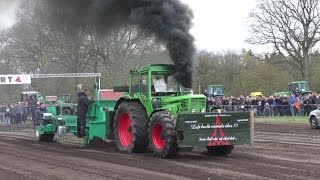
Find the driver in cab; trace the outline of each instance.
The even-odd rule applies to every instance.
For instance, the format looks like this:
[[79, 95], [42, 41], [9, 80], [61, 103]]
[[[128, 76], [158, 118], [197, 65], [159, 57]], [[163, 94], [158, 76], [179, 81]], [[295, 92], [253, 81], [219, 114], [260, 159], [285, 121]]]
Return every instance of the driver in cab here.
[[167, 90], [167, 85], [163, 77], [162, 77], [158, 75], [153, 79], [154, 92], [166, 92]]

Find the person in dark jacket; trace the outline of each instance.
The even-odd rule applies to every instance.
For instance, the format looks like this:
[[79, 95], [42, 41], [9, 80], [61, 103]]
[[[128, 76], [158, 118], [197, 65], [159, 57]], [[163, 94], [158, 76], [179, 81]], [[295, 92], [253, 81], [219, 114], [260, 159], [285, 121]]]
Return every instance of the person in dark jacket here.
[[78, 116], [77, 123], [77, 136], [80, 137], [80, 138], [85, 136], [86, 122], [86, 116], [88, 109], [89, 104], [93, 103], [95, 101], [93, 100], [89, 100], [88, 95], [89, 91], [87, 90], [85, 90], [78, 93], [77, 112], [77, 118]]
[[61, 109], [58, 103], [56, 103], [55, 108], [56, 111], [56, 115], [60, 115], [61, 113]]
[[35, 102], [37, 103], [32, 104], [31, 110], [32, 116], [32, 120], [35, 124], [36, 119], [35, 118], [35, 114], [40, 105], [40, 101]]
[[41, 120], [42, 120], [43, 116], [43, 113], [47, 113], [48, 112], [46, 108], [45, 104], [41, 103], [40, 104], [39, 108], [36, 109], [35, 114], [35, 124], [38, 125], [39, 125]]

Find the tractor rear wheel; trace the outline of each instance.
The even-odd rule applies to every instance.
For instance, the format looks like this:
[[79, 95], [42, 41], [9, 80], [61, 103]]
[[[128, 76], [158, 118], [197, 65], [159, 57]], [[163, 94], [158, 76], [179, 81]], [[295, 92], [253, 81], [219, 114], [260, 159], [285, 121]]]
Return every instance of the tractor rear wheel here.
[[145, 152], [148, 146], [148, 133], [147, 128], [148, 124], [148, 120], [145, 109], [141, 105], [140, 103], [136, 102], [132, 102], [124, 101], [126, 102], [121, 102], [116, 111], [115, 117], [114, 130], [114, 135], [117, 149], [121, 151], [131, 152], [136, 153], [140, 153]]
[[177, 137], [177, 133], [176, 135], [174, 120], [172, 116], [169, 112], [165, 111], [160, 111], [162, 112], [157, 112], [152, 115], [149, 125], [149, 146], [153, 152], [155, 156], [162, 158], [170, 158], [176, 156], [178, 152]]
[[316, 117], [314, 116], [313, 115], [310, 119], [310, 124], [312, 129], [316, 129], [320, 128], [319, 125], [319, 123]]
[[207, 149], [209, 154], [215, 156], [226, 156], [231, 153], [234, 147], [233, 145], [223, 145], [221, 146], [208, 146]]

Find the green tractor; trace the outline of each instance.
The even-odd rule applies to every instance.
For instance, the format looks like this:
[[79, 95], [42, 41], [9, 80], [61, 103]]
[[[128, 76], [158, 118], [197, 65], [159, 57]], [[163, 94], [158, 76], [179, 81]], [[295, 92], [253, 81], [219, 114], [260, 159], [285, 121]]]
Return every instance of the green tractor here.
[[289, 91], [293, 93], [293, 91], [294, 93], [296, 89], [298, 89], [300, 94], [303, 95], [308, 94], [313, 92], [309, 90], [309, 87], [307, 81], [296, 81], [288, 83], [289, 89]]
[[[156, 157], [167, 158], [174, 157], [181, 150], [190, 150], [195, 147], [206, 147], [210, 155], [227, 155], [231, 152], [235, 145], [246, 144], [250, 144], [251, 140], [250, 125], [250, 116], [248, 112], [212, 113], [206, 112], [206, 97], [202, 94], [194, 95], [191, 89], [183, 87], [175, 80], [173, 65], [157, 64], [145, 68], [135, 69], [130, 71], [130, 86], [114, 88], [112, 92], [107, 92], [113, 96], [102, 96], [97, 82], [95, 87], [96, 97], [96, 101], [89, 106], [89, 110], [87, 114], [87, 123], [86, 136], [83, 142], [84, 144], [92, 142], [96, 138], [109, 141], [114, 140], [118, 150], [131, 153], [141, 153], [145, 152], [150, 148]], [[59, 135], [76, 133], [76, 120], [68, 120], [62, 118], [63, 123], [59, 124], [58, 133]], [[126, 93], [117, 94], [113, 94], [121, 91]]]
[[191, 89], [185, 88], [175, 81], [173, 67], [170, 65], [150, 65], [152, 66], [131, 71], [131, 81], [128, 94], [118, 100], [115, 108], [114, 127], [114, 133], [117, 148], [122, 151], [133, 152], [145, 152], [149, 146], [156, 157], [166, 158], [175, 156], [180, 149], [191, 149], [194, 147], [207, 147], [209, 154], [216, 155], [228, 155], [236, 144], [243, 144], [250, 143], [250, 122], [249, 113], [244, 112], [232, 113], [206, 113], [206, 97], [201, 94], [196, 95], [192, 93]]
[[299, 94], [303, 96], [303, 95], [308, 94], [313, 92], [309, 90], [309, 87], [307, 81], [292, 81], [294, 82], [290, 82], [288, 83], [289, 89], [289, 91], [283, 92], [278, 92], [273, 94], [273, 96], [290, 96], [295, 93], [296, 90], [298, 90]]
[[204, 85], [199, 85], [199, 94], [203, 94], [202, 93], [208, 97], [224, 96], [224, 90], [223, 85], [219, 84], [214, 85], [210, 84], [212, 85], [208, 85], [205, 89]]
[[64, 115], [71, 115], [75, 114], [75, 110], [76, 104], [71, 102], [71, 95], [69, 94], [60, 94], [62, 95], [58, 95], [58, 103], [61, 110], [61, 114]]

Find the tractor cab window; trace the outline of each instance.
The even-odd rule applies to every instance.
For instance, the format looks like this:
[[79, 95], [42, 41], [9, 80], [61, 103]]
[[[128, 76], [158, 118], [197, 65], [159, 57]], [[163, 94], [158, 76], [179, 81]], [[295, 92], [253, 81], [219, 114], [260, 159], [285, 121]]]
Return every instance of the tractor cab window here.
[[132, 77], [131, 88], [130, 95], [132, 96], [136, 93], [138, 93], [140, 89], [139, 90], [140, 80], [140, 75], [133, 75]]
[[26, 101], [27, 99], [27, 95], [25, 94], [21, 94], [21, 101]]
[[148, 76], [147, 74], [145, 75], [141, 75], [141, 84], [140, 82], [141, 86], [140, 85], [141, 89], [141, 93], [143, 96], [141, 97], [146, 98], [148, 97], [148, 91], [149, 93], [148, 88], [149, 87], [148, 84], [149, 84], [148, 81]]
[[168, 73], [169, 72], [163, 73], [159, 72], [155, 72], [153, 73], [152, 74], [152, 85], [151, 87], [152, 95], [158, 96], [165, 95], [174, 94], [180, 92], [190, 92], [190, 89], [185, 88], [178, 83], [175, 79], [173, 75]]
[[34, 101], [32, 100], [37, 100], [37, 95], [29, 95], [28, 99]]

